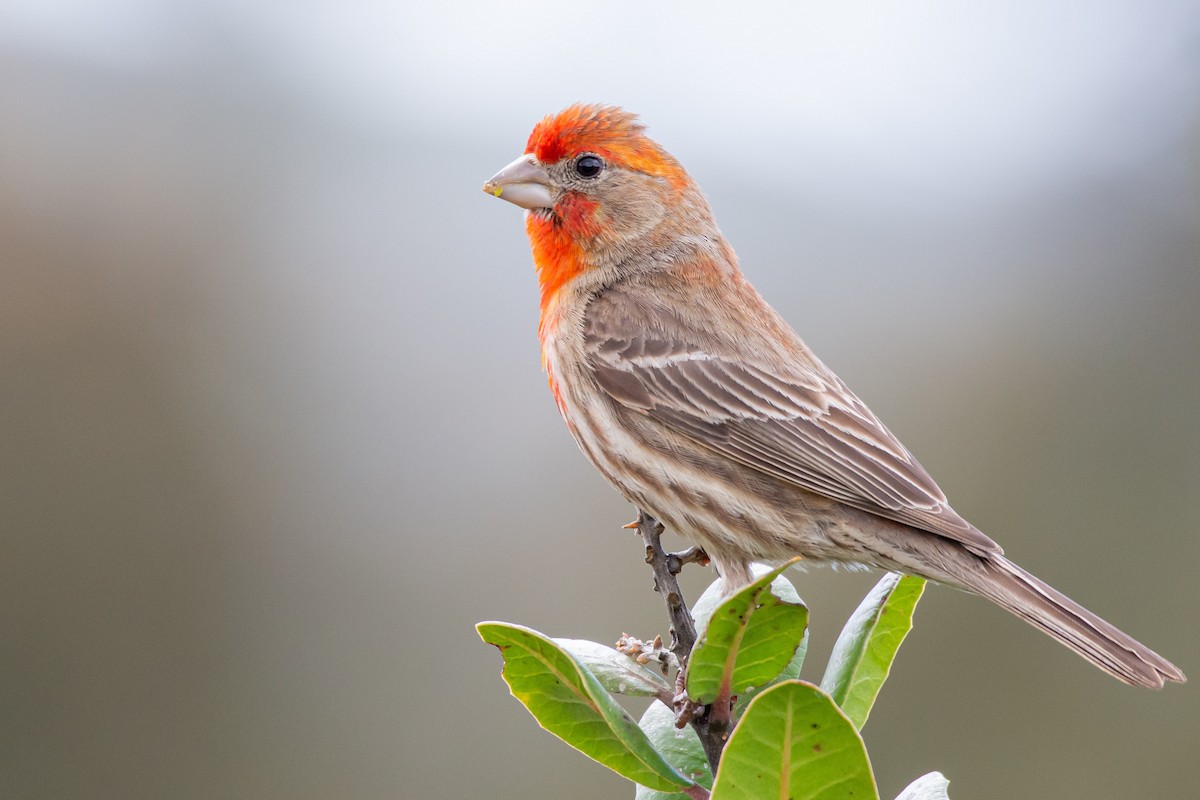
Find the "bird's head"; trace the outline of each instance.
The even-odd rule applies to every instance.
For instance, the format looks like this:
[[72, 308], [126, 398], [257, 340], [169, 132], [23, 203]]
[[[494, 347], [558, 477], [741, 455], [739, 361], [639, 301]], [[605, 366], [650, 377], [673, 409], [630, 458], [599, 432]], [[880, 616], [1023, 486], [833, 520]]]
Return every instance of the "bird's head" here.
[[528, 210], [526, 224], [545, 291], [547, 278], [567, 278], [564, 262], [570, 262], [572, 275], [586, 268], [619, 263], [638, 251], [653, 249], [661, 242], [675, 241], [713, 225], [706, 201], [677, 160], [647, 136], [635, 115], [613, 106], [576, 104], [539, 122], [529, 137], [524, 154], [487, 181], [484, 191]]

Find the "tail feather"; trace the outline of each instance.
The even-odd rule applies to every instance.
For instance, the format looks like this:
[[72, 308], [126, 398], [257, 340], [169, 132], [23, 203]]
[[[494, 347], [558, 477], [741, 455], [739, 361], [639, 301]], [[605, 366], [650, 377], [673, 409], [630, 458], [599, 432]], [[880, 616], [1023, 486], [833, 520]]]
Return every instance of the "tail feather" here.
[[1187, 678], [1179, 668], [1125, 633], [1002, 556], [975, 558], [977, 568], [959, 573], [952, 582], [986, 598], [1043, 631], [1102, 670], [1127, 684], [1159, 689], [1168, 681], [1185, 682]]

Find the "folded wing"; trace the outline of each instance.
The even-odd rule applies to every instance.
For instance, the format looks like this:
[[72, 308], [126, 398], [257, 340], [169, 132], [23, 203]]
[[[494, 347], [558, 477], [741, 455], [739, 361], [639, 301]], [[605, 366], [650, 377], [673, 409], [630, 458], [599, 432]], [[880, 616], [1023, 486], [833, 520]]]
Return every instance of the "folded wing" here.
[[592, 374], [600, 387], [618, 403], [645, 414], [699, 444], [757, 470], [848, 505], [958, 541], [981, 555], [1001, 553], [1000, 547], [957, 514], [931, 476], [842, 381], [812, 357], [805, 363], [754, 363], [734, 343], [715, 341], [710, 333], [685, 324], [669, 311], [628, 306], [627, 298], [618, 294], [594, 300], [585, 320], [585, 340]]

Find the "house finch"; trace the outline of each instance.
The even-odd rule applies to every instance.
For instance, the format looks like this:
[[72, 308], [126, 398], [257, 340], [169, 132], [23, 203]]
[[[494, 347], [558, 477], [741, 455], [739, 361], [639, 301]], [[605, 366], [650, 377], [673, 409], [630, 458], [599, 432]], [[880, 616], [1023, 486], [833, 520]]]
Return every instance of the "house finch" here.
[[486, 183], [483, 190], [526, 209], [526, 227], [540, 284], [540, 338], [550, 386], [563, 417], [583, 453], [629, 501], [703, 547], [717, 567], [727, 592], [749, 582], [752, 560], [781, 561], [800, 554], [808, 560], [864, 564], [909, 573], [983, 596], [1035, 626], [1124, 683], [1154, 688], [1186, 678], [1176, 666], [1005, 558], [1001, 547], [957, 514], [926, 470], [848, 387], [821, 362], [746, 280], [701, 191], [678, 162], [645, 134], [635, 116], [615, 107], [577, 104], [536, 124], [523, 154]]

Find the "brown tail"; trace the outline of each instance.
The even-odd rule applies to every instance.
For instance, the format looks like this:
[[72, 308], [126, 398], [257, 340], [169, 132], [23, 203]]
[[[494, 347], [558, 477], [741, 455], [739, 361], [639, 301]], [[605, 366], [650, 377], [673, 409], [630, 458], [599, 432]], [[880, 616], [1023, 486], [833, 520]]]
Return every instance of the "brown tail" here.
[[1185, 682], [1186, 678], [1180, 669], [1139, 642], [1002, 556], [973, 557], [974, 569], [965, 570], [949, 582], [986, 598], [1043, 631], [1104, 671], [1127, 684], [1159, 689], [1168, 681]]

